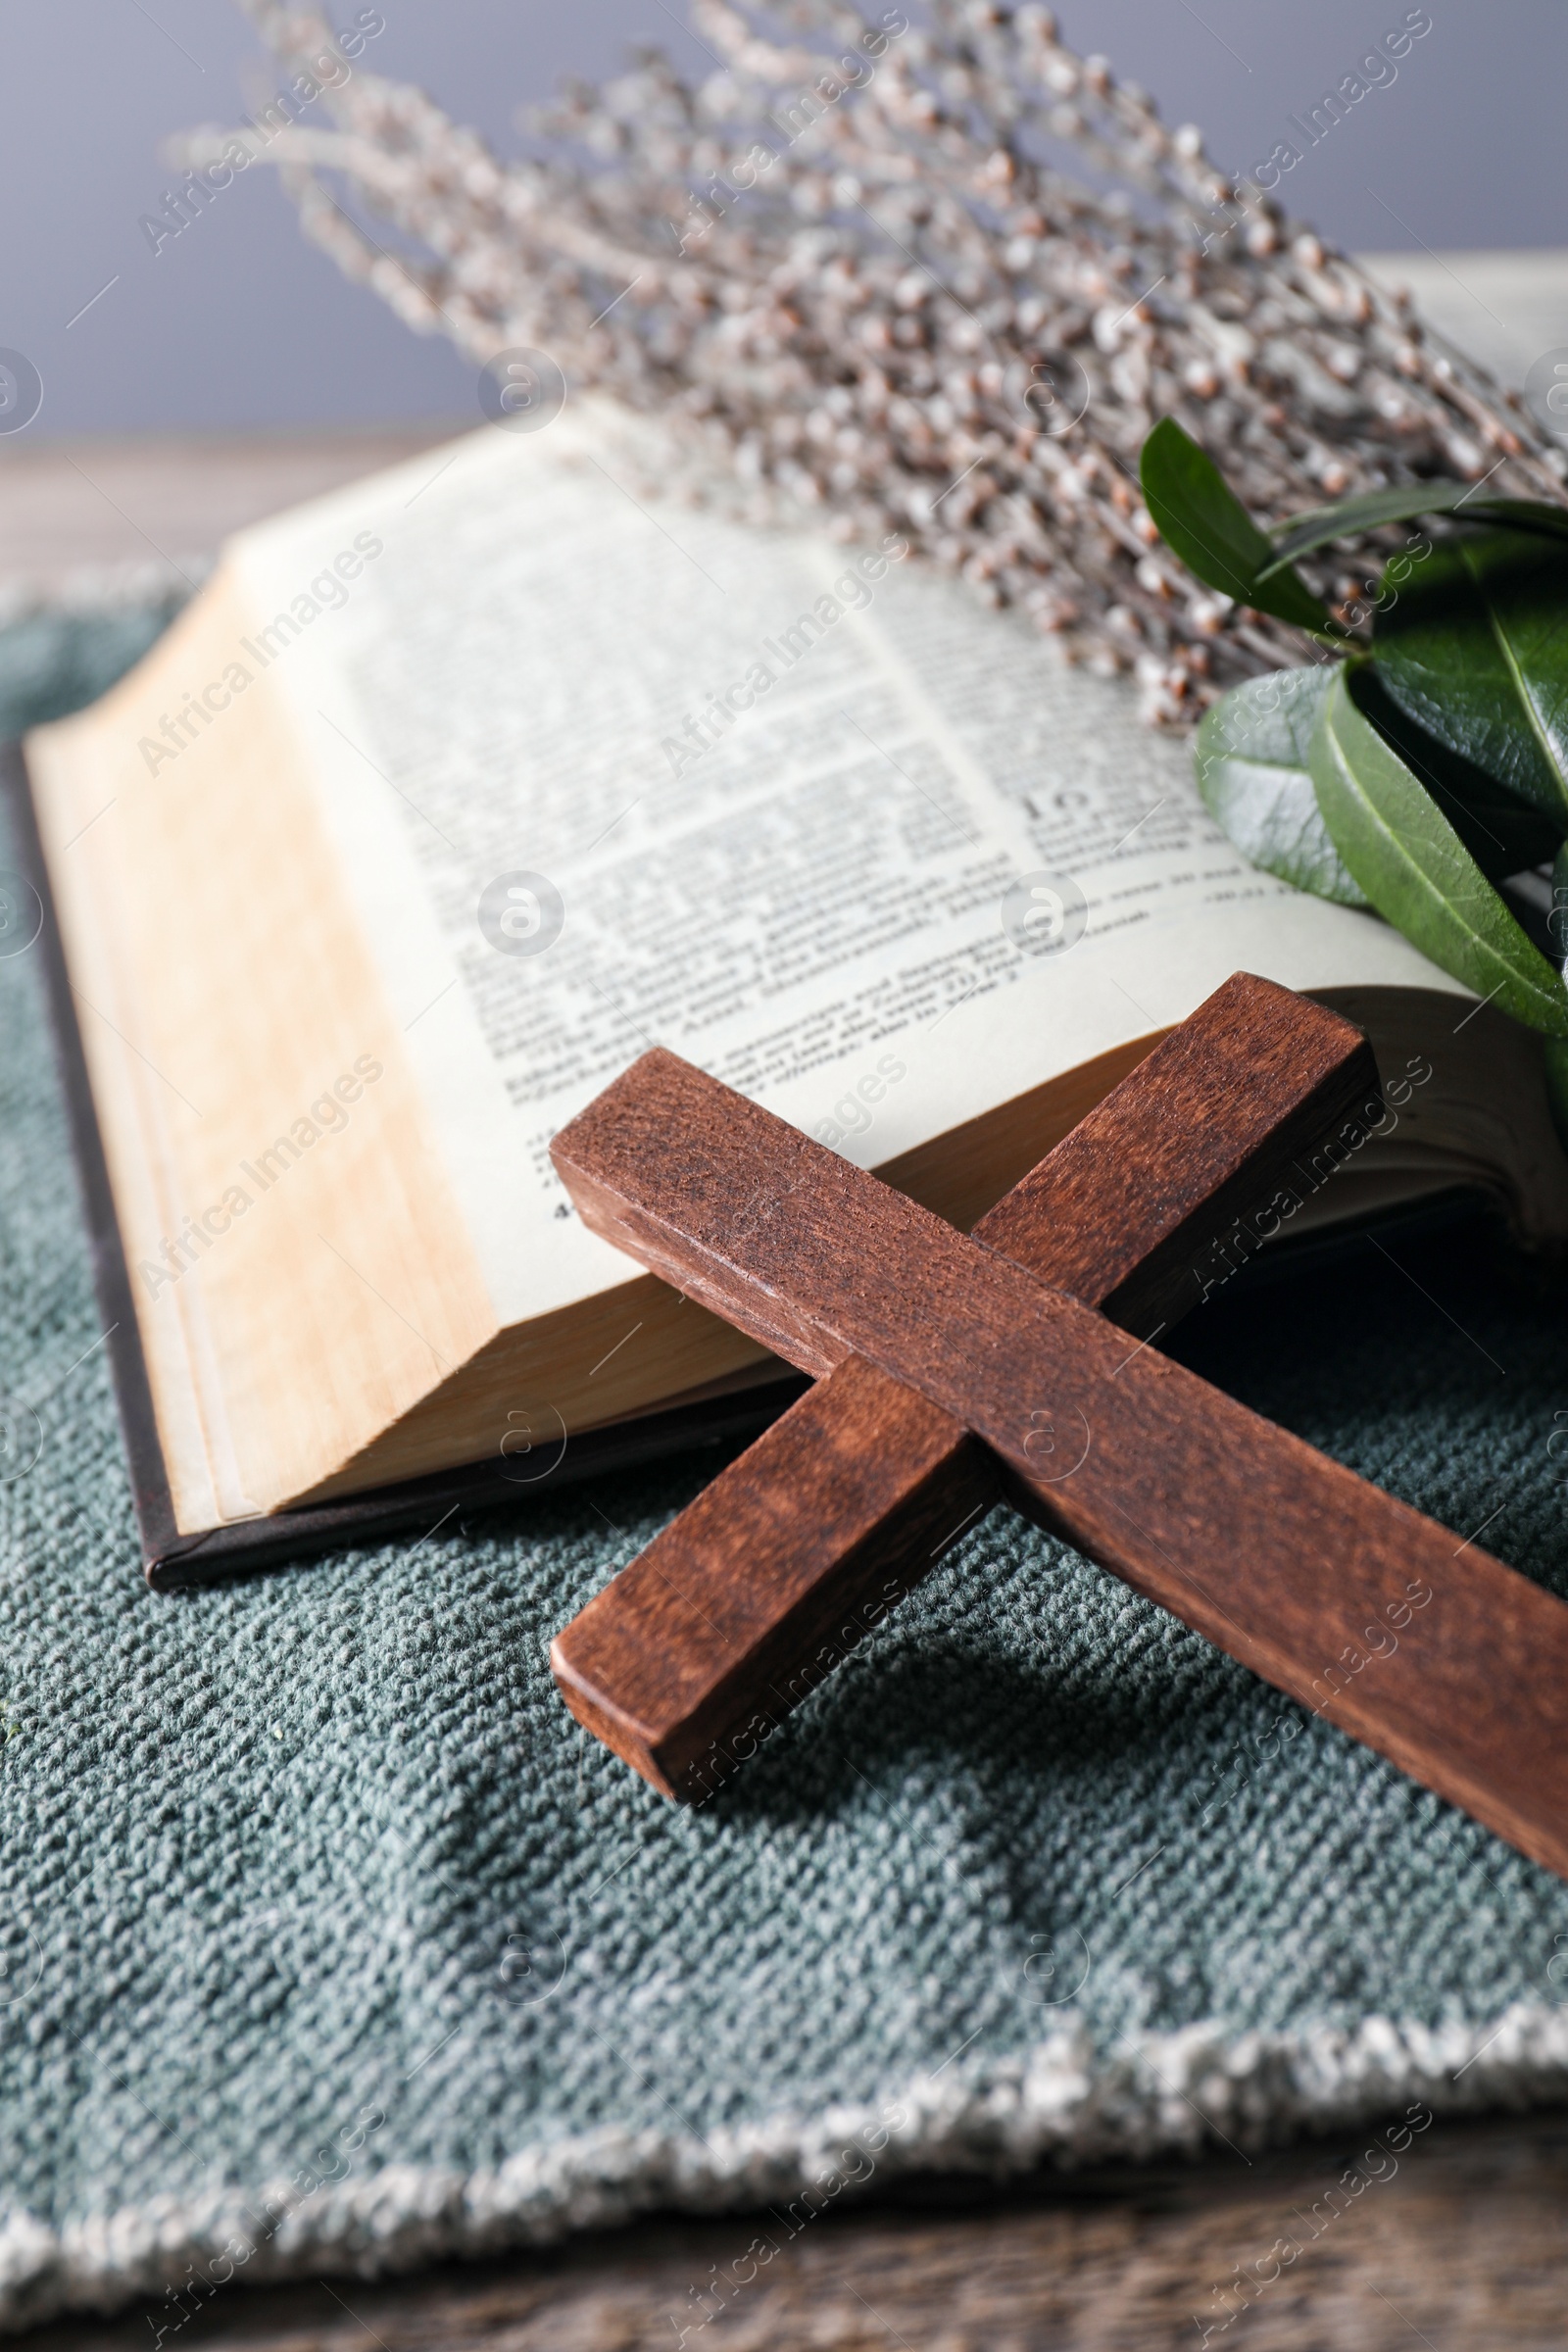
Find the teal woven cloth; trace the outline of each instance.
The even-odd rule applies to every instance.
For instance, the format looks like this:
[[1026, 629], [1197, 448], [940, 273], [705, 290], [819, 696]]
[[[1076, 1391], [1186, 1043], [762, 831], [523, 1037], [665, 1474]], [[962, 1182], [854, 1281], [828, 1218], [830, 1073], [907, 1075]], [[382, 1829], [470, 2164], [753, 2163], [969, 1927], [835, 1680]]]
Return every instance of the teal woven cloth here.
[[[185, 2300], [291, 2270], [370, 2269], [514, 2243], [657, 2206], [734, 2207], [738, 2278], [753, 2245], [902, 2168], [992, 2168], [1258, 2140], [1348, 2119], [1380, 2131], [1407, 2111], [1561, 2094], [1568, 2082], [1568, 1888], [1064, 1548], [999, 1509], [707, 1808], [685, 1813], [659, 1800], [565, 1715], [546, 1670], [548, 1638], [697, 1491], [693, 1460], [210, 1591], [157, 1598], [143, 1581], [36, 966], [30, 952], [0, 960], [0, 1387], [41, 1450], [12, 1446], [0, 1494], [3, 1886], [0, 1890], [0, 2316], [11, 2323], [182, 2283]], [[1203, 1309], [1180, 1347], [1205, 1375], [1382, 1485], [1567, 1591], [1564, 1305], [1525, 1264], [1481, 1249], [1383, 1255], [1366, 1244], [1335, 1274]], [[94, 694], [149, 641], [164, 615], [37, 616], [0, 637], [0, 712], [7, 733]]]

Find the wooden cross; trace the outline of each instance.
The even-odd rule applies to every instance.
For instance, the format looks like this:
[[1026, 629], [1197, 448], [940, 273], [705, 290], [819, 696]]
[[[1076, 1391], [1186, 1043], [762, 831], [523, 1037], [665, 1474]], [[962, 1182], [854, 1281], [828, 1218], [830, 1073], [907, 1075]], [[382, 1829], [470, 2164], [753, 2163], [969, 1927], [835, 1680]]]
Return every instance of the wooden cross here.
[[[995, 1456], [913, 1392], [856, 1358], [816, 1385], [559, 1636], [551, 1657], [569, 1706], [663, 1794], [699, 1797], [756, 1745], [1002, 1493]], [[1250, 1221], [1288, 1185], [1298, 1195], [1333, 1162], [1310, 1154], [1357, 1109], [1381, 1113], [1376, 1066], [1364, 1037], [1347, 1021], [1272, 984], [1239, 973], [1138, 1065], [976, 1228], [977, 1238], [1093, 1306], [1140, 1340], [1159, 1336], [1197, 1301], [1225, 1258], [1215, 1239], [1235, 1231], [1243, 1250], [1256, 1243]], [[1042, 1456], [1055, 1435], [1040, 1430], [1030, 1450]]]
[[1568, 1877], [1568, 1608], [1522, 1577], [1234, 1402], [1148, 1344], [1203, 1287], [1199, 1253], [1283, 1180], [1310, 1145], [1377, 1092], [1369, 1049], [1349, 1024], [1266, 983], [1239, 974], [1153, 1053], [967, 1237], [665, 1051], [645, 1054], [557, 1138], [552, 1153], [588, 1226], [819, 1379], [818, 1383], [560, 1635], [551, 1661], [572, 1712], [664, 1793], [702, 1797], [928, 1567], [956, 1521], [966, 1523], [999, 1492], [1262, 1676]]

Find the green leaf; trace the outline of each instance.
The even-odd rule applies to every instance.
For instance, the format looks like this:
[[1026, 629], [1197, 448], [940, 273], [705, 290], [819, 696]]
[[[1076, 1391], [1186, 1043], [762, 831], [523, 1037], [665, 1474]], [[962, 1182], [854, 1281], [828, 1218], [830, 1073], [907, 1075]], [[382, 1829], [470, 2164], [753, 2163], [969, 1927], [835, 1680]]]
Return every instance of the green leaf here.
[[1310, 767], [1321, 810], [1339, 854], [1374, 907], [1441, 968], [1528, 1026], [1557, 1037], [1568, 1037], [1568, 987], [1527, 937], [1420, 781], [1354, 705], [1347, 665], [1339, 670], [1322, 708], [1310, 750]]
[[1273, 546], [1236, 498], [1209, 458], [1171, 416], [1157, 423], [1143, 444], [1140, 478], [1150, 514], [1167, 545], [1199, 579], [1236, 601], [1321, 635], [1332, 628], [1328, 612], [1294, 571], [1287, 570], [1264, 583], [1258, 578], [1262, 566], [1272, 566]]
[[[1547, 1102], [1558, 1139], [1568, 1152], [1568, 1040], [1547, 1037], [1544, 1042]], [[1562, 915], [1568, 905], [1568, 845], [1558, 851], [1552, 866], [1553, 906], [1548, 927], [1560, 957], [1564, 952]]]
[[1373, 663], [1356, 663], [1348, 688], [1358, 708], [1427, 788], [1486, 875], [1496, 882], [1550, 859], [1557, 849], [1561, 828], [1552, 819], [1507, 794], [1487, 772], [1416, 724], [1390, 697]]
[[1389, 522], [1458, 513], [1462, 521], [1471, 519], [1559, 538], [1568, 537], [1568, 507], [1546, 502], [1476, 497], [1475, 486], [1454, 482], [1432, 481], [1419, 484], [1394, 486], [1366, 493], [1304, 514], [1283, 527], [1285, 535], [1277, 539], [1272, 560], [1256, 576], [1264, 582], [1299, 556]]
[[1568, 547], [1512, 531], [1497, 531], [1437, 545], [1399, 580], [1375, 620], [1375, 668], [1394, 703], [1423, 730], [1492, 777], [1503, 796], [1534, 809], [1555, 828], [1558, 840], [1568, 834]]
[[1337, 672], [1326, 663], [1250, 678], [1230, 692], [1205, 714], [1197, 738], [1195, 760], [1199, 793], [1229, 838], [1254, 865], [1311, 893], [1345, 905], [1365, 906], [1369, 902], [1337, 854], [1319, 808], [1308, 765], [1309, 748], [1323, 703]]
[[1544, 1041], [1547, 1102], [1559, 1143], [1568, 1152], [1568, 1041], [1547, 1036]]

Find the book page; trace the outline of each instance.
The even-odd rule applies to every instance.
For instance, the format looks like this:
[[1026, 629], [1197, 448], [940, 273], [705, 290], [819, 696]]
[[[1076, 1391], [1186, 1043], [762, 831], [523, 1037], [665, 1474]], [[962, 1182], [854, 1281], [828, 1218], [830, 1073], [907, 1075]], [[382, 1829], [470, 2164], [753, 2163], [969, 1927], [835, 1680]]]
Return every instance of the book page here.
[[823, 534], [765, 532], [657, 495], [643, 443], [605, 415], [570, 410], [546, 431], [519, 436], [497, 426], [234, 541], [228, 554], [257, 630], [247, 644], [292, 710], [359, 914], [433, 1115], [501, 1322], [518, 1321], [626, 1278], [626, 1260], [582, 1230], [547, 1159], [550, 1137], [614, 1074], [654, 1043], [678, 1052], [866, 1165], [879, 1165], [1095, 1054], [1179, 1020], [1239, 966], [1304, 988], [1354, 983], [1454, 987], [1376, 919], [1310, 900], [1248, 866], [1197, 801], [1189, 746], [1143, 729], [1125, 685], [1076, 672], [1018, 616], [986, 612], [967, 590], [903, 560], [903, 543], [841, 546]]

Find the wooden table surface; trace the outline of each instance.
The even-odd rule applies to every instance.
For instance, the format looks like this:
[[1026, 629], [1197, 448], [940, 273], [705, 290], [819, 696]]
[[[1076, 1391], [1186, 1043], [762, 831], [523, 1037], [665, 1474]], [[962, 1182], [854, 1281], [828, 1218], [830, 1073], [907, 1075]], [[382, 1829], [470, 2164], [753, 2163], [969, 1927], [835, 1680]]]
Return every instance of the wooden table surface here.
[[292, 434], [210, 435], [33, 442], [25, 433], [0, 443], [0, 592], [29, 588], [51, 593], [100, 568], [146, 564], [176, 573], [195, 560], [210, 559], [225, 535], [253, 521], [399, 462], [465, 429], [466, 418], [420, 427], [374, 427]]
[[[1388, 2352], [1396, 2347], [1561, 2352], [1568, 2339], [1568, 2109], [1525, 2119], [1440, 2123], [1308, 2244], [1308, 2218], [1369, 2134], [1346, 2134], [1264, 2156], [1036, 2177], [1004, 2187], [954, 2180], [906, 2183], [898, 2197], [819, 2217], [700, 2331], [702, 2281], [735, 2263], [754, 2235], [744, 2220], [661, 2220], [542, 2253], [388, 2281], [331, 2278], [220, 2291], [170, 2342], [292, 2352], [645, 2352], [688, 2341], [733, 2352], [1119, 2352], [1227, 2340], [1260, 2352]], [[240, 525], [427, 448], [469, 422], [285, 434], [0, 444], [0, 594], [55, 589], [102, 566], [189, 564]], [[1435, 322], [1517, 383], [1538, 351], [1568, 343], [1568, 255], [1384, 257], [1378, 272], [1409, 282]], [[35, 2352], [146, 2352], [171, 2317], [160, 2299], [102, 2323], [77, 2317], [15, 2340]], [[1286, 2236], [1303, 2243], [1303, 2253], [1222, 2330], [1220, 2290]]]
[[[1351, 2135], [1266, 2157], [1057, 2176], [1009, 2189], [951, 2181], [907, 2186], [901, 2200], [819, 2216], [699, 2331], [710, 2265], [727, 2274], [756, 2234], [746, 2216], [699, 2223], [677, 2219], [570, 2242], [556, 2252], [375, 2282], [333, 2275], [274, 2288], [223, 2288], [167, 2343], [188, 2352], [673, 2352], [683, 2328], [694, 2352], [1113, 2352], [1198, 2346], [1239, 2266], [1270, 2272], [1269, 2249], [1289, 2237], [1304, 2250], [1211, 2342], [1261, 2352], [1563, 2351], [1568, 2323], [1568, 2112], [1519, 2122], [1434, 2126], [1399, 2159], [1399, 2169], [1332, 2219], [1326, 2193], [1371, 2135]], [[148, 2352], [172, 2314], [160, 2301], [98, 2324], [78, 2318], [18, 2339], [22, 2352]]]

